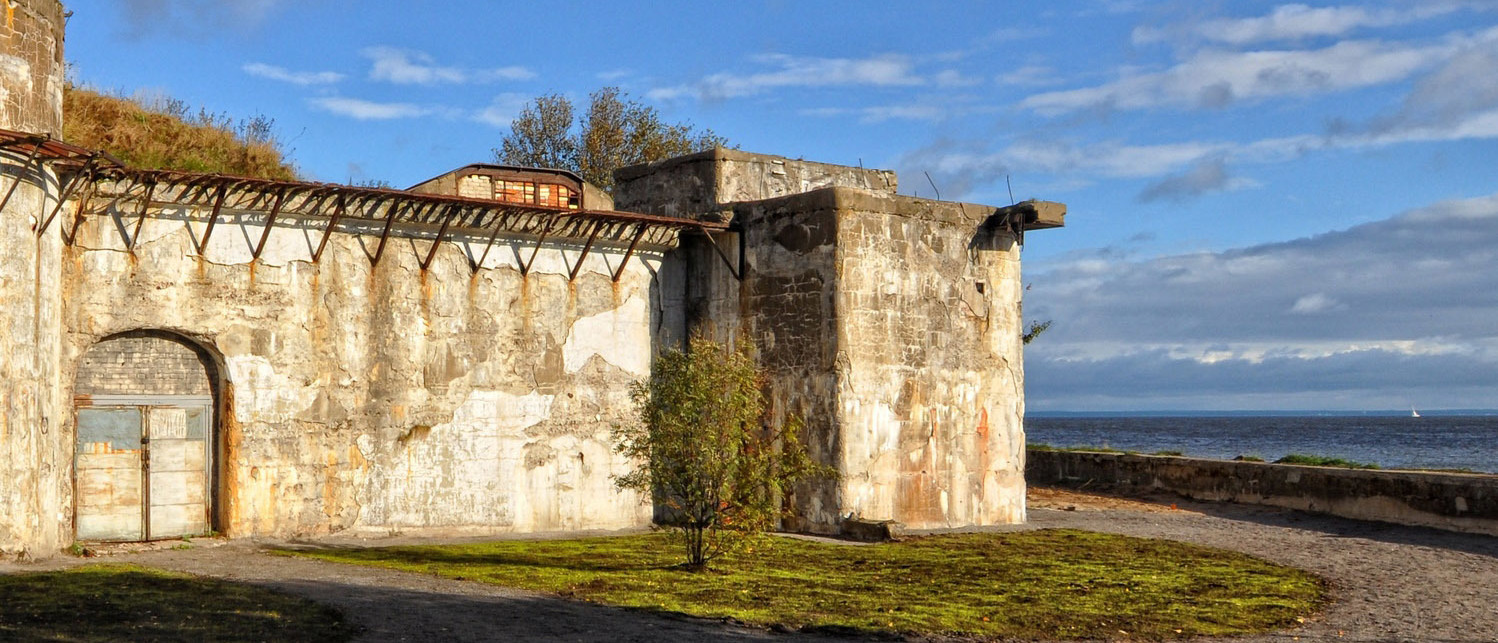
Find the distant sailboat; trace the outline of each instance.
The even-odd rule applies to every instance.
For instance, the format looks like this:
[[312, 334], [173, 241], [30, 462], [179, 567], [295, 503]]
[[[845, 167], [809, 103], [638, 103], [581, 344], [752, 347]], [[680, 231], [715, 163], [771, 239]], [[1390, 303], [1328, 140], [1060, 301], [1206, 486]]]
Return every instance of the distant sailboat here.
[[1411, 417], [1414, 418], [1420, 418], [1421, 416], [1416, 409], [1412, 405], [1411, 410]]

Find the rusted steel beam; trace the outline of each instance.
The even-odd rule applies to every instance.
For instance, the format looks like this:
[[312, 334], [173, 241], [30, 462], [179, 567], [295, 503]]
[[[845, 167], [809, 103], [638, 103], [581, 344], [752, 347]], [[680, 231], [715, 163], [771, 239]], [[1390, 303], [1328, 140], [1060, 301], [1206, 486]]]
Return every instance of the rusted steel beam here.
[[318, 263], [325, 248], [340, 219], [344, 215], [346, 204], [346, 198], [344, 193], [340, 190], [335, 190], [335, 210], [326, 227], [319, 244], [313, 256], [313, 262]]
[[722, 260], [734, 278], [739, 281], [743, 281], [743, 273], [742, 266], [736, 267], [726, 254], [716, 242], [710, 233], [704, 232], [703, 235], [711, 246]]
[[394, 202], [389, 205], [390, 210], [385, 223], [376, 252], [372, 260], [372, 264], [377, 266], [382, 256], [395, 220], [402, 204], [398, 202]]
[[0, 210], [3, 210], [8, 203], [19, 184], [22, 180], [25, 172], [36, 159], [46, 140], [38, 140], [33, 147], [11, 185], [7, 190], [5, 196], [0, 201]]
[[262, 234], [257, 245], [252, 254], [252, 260], [258, 260], [270, 235], [274, 225], [278, 217], [288, 191], [288, 189], [284, 188], [278, 191], [271, 209], [266, 220]]
[[66, 234], [65, 242], [69, 245], [75, 244], [77, 234], [87, 210], [88, 204], [92, 201], [98, 184], [97, 177], [91, 173], [87, 182], [87, 190], [78, 204], [71, 229]]
[[449, 206], [442, 225], [437, 234], [428, 253], [420, 265], [423, 271], [427, 270], [434, 259], [441, 245], [453, 219], [459, 211], [459, 206], [455, 204]]
[[523, 214], [525, 212], [505, 207], [500, 209], [500, 212], [496, 214], [495, 219], [491, 226], [491, 232], [486, 242], [485, 248], [474, 268], [476, 270], [482, 268], [490, 251], [498, 236], [511, 219]]
[[146, 184], [146, 190], [140, 202], [137, 221], [135, 228], [127, 242], [127, 248], [133, 255], [133, 250], [140, 235], [156, 185], [155, 181]]
[[200, 255], [206, 256], [206, 251], [207, 245], [215, 226], [228, 190], [228, 185], [222, 183], [217, 186], [217, 191], [204, 234], [198, 245]]
[[614, 273], [611, 281], [618, 282], [622, 276], [625, 267], [635, 251], [638, 244], [643, 237], [647, 229], [646, 224], [639, 224], [635, 233], [619, 266]]
[[529, 261], [522, 264], [521, 271], [522, 276], [527, 275], [548, 235], [556, 224], [561, 218], [561, 216], [553, 216], [543, 229], [537, 240], [530, 257]]
[[583, 264], [597, 236], [604, 226], [606, 222], [600, 221], [594, 225], [592, 230], [575, 265], [571, 267], [568, 278], [569, 282], [575, 279]]
[[46, 218], [37, 229], [36, 234], [37, 238], [41, 238], [79, 183], [87, 175], [90, 181], [94, 165], [94, 159], [90, 158], [81, 170], [72, 176], [62, 191], [54, 207]]

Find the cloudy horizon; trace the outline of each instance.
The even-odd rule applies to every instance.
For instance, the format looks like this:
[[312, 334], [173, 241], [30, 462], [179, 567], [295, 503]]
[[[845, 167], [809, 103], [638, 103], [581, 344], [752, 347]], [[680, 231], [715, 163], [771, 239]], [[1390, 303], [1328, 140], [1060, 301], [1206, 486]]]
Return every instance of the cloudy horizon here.
[[1026, 351], [1027, 405], [1032, 411], [1250, 410], [1384, 410], [1406, 408], [1498, 408], [1498, 269], [1498, 192], [1484, 197], [1447, 201], [1348, 228], [1304, 238], [1219, 251], [1133, 259], [1105, 250], [1027, 267], [1026, 318], [1055, 322]]

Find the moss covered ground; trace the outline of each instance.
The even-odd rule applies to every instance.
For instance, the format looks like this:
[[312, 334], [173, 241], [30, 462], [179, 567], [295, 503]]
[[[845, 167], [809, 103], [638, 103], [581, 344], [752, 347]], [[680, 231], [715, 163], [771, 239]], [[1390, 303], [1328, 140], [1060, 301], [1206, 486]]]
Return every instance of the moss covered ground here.
[[1236, 553], [1179, 543], [1071, 530], [1047, 530], [1004, 534], [959, 534], [924, 537], [897, 543], [861, 546], [766, 536], [732, 558], [720, 559], [709, 571], [691, 572], [678, 565], [682, 555], [663, 534], [570, 540], [508, 541], [462, 545], [329, 549], [285, 553], [332, 561], [384, 567], [552, 593], [599, 603], [812, 631], [1020, 638], [1169, 638], [1261, 632], [1292, 627], [1317, 610], [1324, 598], [1322, 582], [1308, 573]]
[[0, 641], [204, 641], [239, 642], [262, 641], [327, 643], [350, 640], [355, 632], [336, 610], [302, 599], [258, 587], [121, 564], [95, 564], [54, 572], [0, 575]]

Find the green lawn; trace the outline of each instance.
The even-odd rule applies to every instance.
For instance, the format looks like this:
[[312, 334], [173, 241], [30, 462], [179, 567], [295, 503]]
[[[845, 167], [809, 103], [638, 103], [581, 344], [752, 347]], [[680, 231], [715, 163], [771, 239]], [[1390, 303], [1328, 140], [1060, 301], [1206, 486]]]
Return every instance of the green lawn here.
[[1292, 627], [1318, 609], [1324, 597], [1322, 582], [1311, 574], [1235, 553], [1178, 543], [1068, 530], [1048, 530], [1007, 534], [967, 534], [926, 537], [893, 544], [858, 546], [766, 537], [738, 556], [716, 562], [712, 571], [693, 573], [676, 566], [682, 556], [662, 534], [573, 540], [507, 541], [464, 545], [329, 549], [285, 553], [339, 562], [379, 566], [554, 593], [601, 603], [804, 629], [1028, 638], [1177, 637], [1250, 633]]
[[336, 642], [349, 640], [354, 632], [335, 610], [295, 597], [252, 586], [121, 564], [100, 564], [53, 572], [0, 575], [0, 640], [33, 641], [224, 641]]

